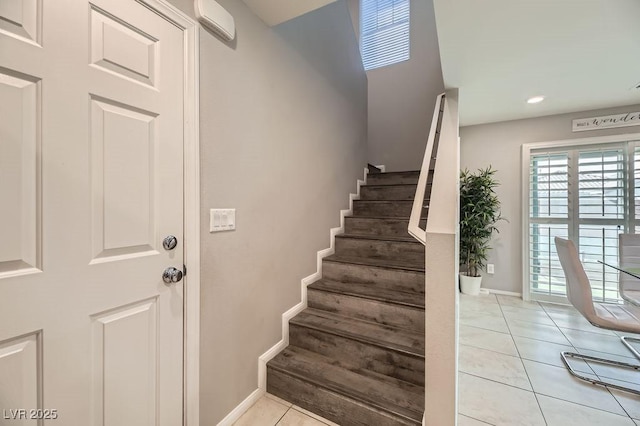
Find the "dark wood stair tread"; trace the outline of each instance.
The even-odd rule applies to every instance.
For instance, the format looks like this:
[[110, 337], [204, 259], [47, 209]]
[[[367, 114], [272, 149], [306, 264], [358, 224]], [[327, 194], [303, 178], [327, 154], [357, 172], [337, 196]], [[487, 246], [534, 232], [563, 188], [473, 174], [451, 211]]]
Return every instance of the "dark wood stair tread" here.
[[268, 363], [268, 367], [272, 369], [339, 394], [408, 420], [421, 421], [424, 408], [424, 389], [419, 386], [388, 377], [373, 377], [369, 374], [361, 374], [360, 369], [350, 369], [340, 366], [338, 362], [322, 355], [293, 346], [289, 346]]
[[[405, 221], [409, 222], [410, 218], [409, 216], [366, 216], [352, 215], [348, 215], [350, 216], [345, 216], [345, 219], [350, 218], [362, 220], [392, 220]], [[421, 222], [422, 224], [426, 223], [426, 219], [422, 217]]]
[[411, 293], [383, 288], [377, 287], [371, 284], [341, 282], [322, 279], [311, 284], [308, 288], [311, 289], [323, 291], [374, 300], [389, 303], [424, 309], [425, 305], [424, 294], [418, 293]]
[[383, 172], [377, 175], [385, 176], [400, 175], [418, 175], [420, 174], [420, 170], [411, 170], [409, 171], [399, 171], [387, 172]]
[[372, 345], [418, 357], [424, 358], [424, 334], [415, 332], [405, 329], [347, 317], [337, 314], [311, 308], [307, 308], [290, 320], [291, 324], [309, 328], [351, 339]]
[[[413, 209], [413, 200], [361, 200], [353, 200], [353, 216], [358, 217], [375, 217], [396, 218], [405, 219], [410, 218], [412, 207]], [[422, 205], [422, 209], [424, 212], [428, 212], [429, 199], [425, 199]]]
[[324, 258], [323, 260], [326, 261], [344, 263], [348, 263], [367, 266], [381, 267], [387, 269], [396, 269], [423, 272], [425, 271], [424, 262], [420, 264], [413, 262], [404, 262], [400, 260], [389, 260], [373, 258], [368, 258], [344, 256], [339, 256], [334, 254]]
[[386, 236], [371, 235], [350, 233], [350, 234], [345, 233], [336, 235], [336, 238], [346, 238], [366, 240], [385, 241], [402, 242], [422, 244], [414, 238], [410, 236], [405, 237], [391, 236]]
[[[371, 188], [390, 188], [398, 186], [402, 187], [407, 186], [412, 186], [414, 187], [418, 185], [415, 183], [394, 183], [385, 185], [383, 184], [374, 183], [372, 184], [368, 184], [362, 185], [362, 188], [366, 187]], [[428, 183], [427, 185], [432, 185], [432, 183]]]
[[[413, 200], [369, 200], [357, 199], [359, 200], [354, 200], [354, 203], [359, 203], [380, 204], [401, 204], [399, 203], [406, 204], [413, 204]], [[429, 202], [429, 199], [425, 198], [425, 202]]]
[[[404, 221], [408, 221], [411, 219], [407, 217], [400, 217], [378, 216], [361, 216], [351, 215], [347, 215], [346, 214], [345, 219], [352, 218], [350, 219], [369, 220], [391, 220]], [[421, 220], [422, 222], [426, 222], [426, 218], [422, 218]], [[366, 201], [368, 200], [363, 200]]]
[[[366, 183], [369, 184], [377, 184], [381, 185], [403, 183], [416, 184], [419, 179], [420, 171], [398, 171], [394, 172], [387, 172], [371, 174], [367, 176]], [[433, 176], [434, 167], [430, 167], [430, 175]]]

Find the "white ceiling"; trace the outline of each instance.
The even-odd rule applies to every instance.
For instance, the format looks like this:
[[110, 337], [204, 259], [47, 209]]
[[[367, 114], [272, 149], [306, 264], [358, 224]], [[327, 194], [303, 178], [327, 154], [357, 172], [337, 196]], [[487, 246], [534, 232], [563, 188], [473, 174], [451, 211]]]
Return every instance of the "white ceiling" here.
[[[460, 112], [461, 126], [640, 103], [640, 90], [631, 89], [640, 84], [640, 0], [434, 0], [443, 74], [446, 87], [460, 87]], [[545, 102], [532, 105], [526, 103], [527, 98], [544, 94]]]
[[245, 4], [269, 26], [274, 26], [319, 8], [337, 0], [243, 0]]

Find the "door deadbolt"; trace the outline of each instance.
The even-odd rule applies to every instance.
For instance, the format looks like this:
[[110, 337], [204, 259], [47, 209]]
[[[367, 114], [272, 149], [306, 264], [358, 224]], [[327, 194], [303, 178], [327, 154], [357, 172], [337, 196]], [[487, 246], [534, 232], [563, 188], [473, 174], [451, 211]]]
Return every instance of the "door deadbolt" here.
[[176, 283], [182, 280], [183, 276], [183, 272], [173, 267], [169, 267], [164, 270], [164, 271], [162, 276], [163, 280], [166, 284], [171, 284]]
[[176, 237], [172, 235], [168, 235], [170, 236], [165, 237], [162, 244], [164, 249], [167, 250], [173, 250], [177, 245], [178, 241]]

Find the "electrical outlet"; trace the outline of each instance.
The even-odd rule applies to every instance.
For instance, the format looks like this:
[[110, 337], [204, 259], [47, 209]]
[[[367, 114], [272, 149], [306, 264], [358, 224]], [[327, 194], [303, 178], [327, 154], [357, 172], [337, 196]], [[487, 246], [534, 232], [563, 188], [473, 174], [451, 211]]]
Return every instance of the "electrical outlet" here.
[[235, 230], [235, 209], [210, 209], [210, 232], [214, 232], [227, 231]]
[[495, 272], [494, 268], [494, 264], [487, 264], [487, 273], [490, 274], [494, 274]]

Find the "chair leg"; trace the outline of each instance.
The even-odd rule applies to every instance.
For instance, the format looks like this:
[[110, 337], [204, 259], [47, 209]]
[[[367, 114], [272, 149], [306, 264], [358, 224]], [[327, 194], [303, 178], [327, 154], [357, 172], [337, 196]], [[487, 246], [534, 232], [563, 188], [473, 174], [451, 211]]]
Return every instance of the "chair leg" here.
[[568, 361], [567, 357], [600, 363], [633, 370], [636, 371], [640, 371], [640, 365], [626, 363], [613, 360], [575, 353], [571, 352], [563, 351], [561, 355], [563, 361], [570, 374], [580, 379], [596, 385], [600, 385], [632, 393], [640, 396], [640, 390], [626, 387], [609, 382], [604, 381], [583, 375], [575, 371]]
[[622, 342], [633, 354], [636, 358], [640, 360], [640, 353], [628, 342], [640, 343], [640, 338], [637, 338], [629, 336], [625, 336], [621, 337]]

